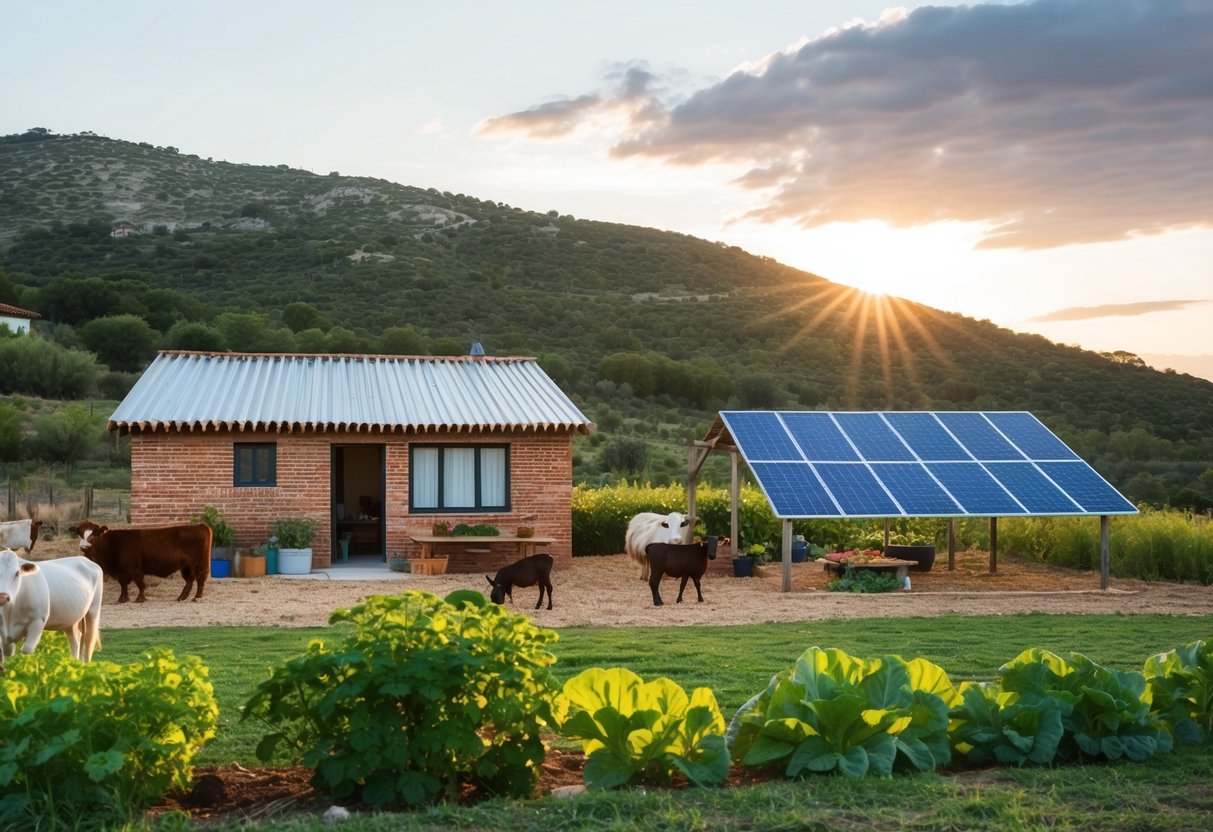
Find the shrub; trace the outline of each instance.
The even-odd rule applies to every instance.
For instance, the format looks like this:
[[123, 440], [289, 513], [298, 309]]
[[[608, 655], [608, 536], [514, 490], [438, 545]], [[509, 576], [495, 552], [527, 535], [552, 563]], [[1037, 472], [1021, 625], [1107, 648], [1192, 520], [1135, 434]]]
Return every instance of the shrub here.
[[330, 624], [349, 622], [353, 629], [335, 650], [316, 639], [304, 654], [275, 669], [244, 707], [244, 719], [259, 719], [274, 729], [258, 744], [258, 757], [272, 759], [278, 744], [285, 741], [314, 772], [313, 785], [337, 799], [355, 797], [377, 806], [423, 804], [441, 796], [458, 797], [460, 785], [471, 784], [495, 794], [529, 796], [545, 753], [539, 730], [550, 717], [556, 685], [549, 669], [556, 659], [546, 648], [558, 638], [553, 631], [537, 628], [526, 618], [489, 603], [478, 593], [460, 593], [458, 607], [429, 593], [410, 591], [397, 596], [376, 596], [351, 609], [339, 609], [330, 617]]
[[881, 573], [871, 570], [857, 570], [847, 564], [842, 575], [826, 584], [824, 590], [832, 592], [870, 593], [879, 593], [893, 591], [901, 588], [902, 584], [895, 574], [885, 572]]
[[204, 523], [212, 530], [212, 546], [223, 548], [232, 546], [235, 538], [235, 529], [227, 523], [221, 512], [213, 506], [206, 505], [199, 515], [191, 518], [191, 523]]
[[689, 697], [681, 687], [665, 677], [646, 682], [626, 668], [591, 668], [570, 679], [563, 688], [563, 697], [571, 712], [558, 726], [561, 735], [581, 740], [587, 756], [583, 778], [590, 789], [607, 789], [631, 783], [668, 783], [675, 769], [697, 785], [720, 784], [728, 774], [729, 758], [723, 735], [725, 725], [712, 690], [698, 687]]
[[218, 711], [207, 670], [196, 656], [177, 660], [169, 649], [154, 649], [127, 666], [104, 662], [83, 663], [71, 658], [64, 638], [45, 638], [35, 654], [14, 656], [0, 684], [0, 827], [9, 828], [108, 827], [135, 819], [140, 810], [160, 799], [168, 789], [187, 787], [194, 756], [215, 733]]

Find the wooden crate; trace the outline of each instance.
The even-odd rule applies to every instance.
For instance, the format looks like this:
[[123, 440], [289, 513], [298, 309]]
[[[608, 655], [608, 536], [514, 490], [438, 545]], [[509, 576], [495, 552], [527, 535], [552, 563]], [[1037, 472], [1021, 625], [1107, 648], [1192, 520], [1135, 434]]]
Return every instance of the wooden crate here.
[[436, 575], [441, 574], [445, 574], [448, 561], [448, 557], [434, 557], [430, 558], [416, 558], [410, 559], [411, 571], [414, 574]]

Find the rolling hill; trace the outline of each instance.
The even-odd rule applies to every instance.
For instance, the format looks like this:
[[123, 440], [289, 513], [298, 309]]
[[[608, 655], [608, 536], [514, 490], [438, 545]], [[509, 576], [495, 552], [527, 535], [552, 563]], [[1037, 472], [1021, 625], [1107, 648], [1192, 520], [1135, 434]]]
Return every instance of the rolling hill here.
[[662, 482], [685, 473], [683, 438], [701, 436], [715, 411], [724, 406], [853, 409], [1025, 409], [1034, 412], [1133, 497], [1200, 508], [1213, 506], [1213, 382], [1143, 366], [894, 298], [877, 298], [732, 247], [676, 233], [523, 210], [461, 194], [414, 188], [382, 180], [213, 161], [163, 148], [87, 134], [67, 136], [33, 131], [0, 139], [0, 298], [40, 312], [39, 332], [65, 346], [90, 347], [112, 370], [135, 373], [158, 346], [278, 351], [463, 353], [477, 340], [492, 354], [533, 354], [601, 427], [577, 448], [576, 476], [590, 481], [620, 474]]

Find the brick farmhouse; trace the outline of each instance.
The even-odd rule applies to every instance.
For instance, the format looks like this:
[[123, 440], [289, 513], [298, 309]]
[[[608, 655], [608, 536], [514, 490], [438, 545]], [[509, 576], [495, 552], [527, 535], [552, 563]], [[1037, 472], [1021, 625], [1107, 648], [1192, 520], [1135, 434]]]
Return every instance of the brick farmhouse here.
[[[108, 429], [130, 435], [132, 464], [131, 523], [140, 526], [186, 522], [210, 504], [235, 528], [238, 548], [265, 543], [273, 520], [286, 517], [313, 517], [319, 529], [313, 544], [313, 568], [325, 568], [344, 553], [352, 560], [383, 560], [389, 552], [415, 556], [419, 548], [409, 537], [431, 533], [434, 522], [492, 524], [507, 533], [524, 524], [557, 542], [546, 547], [561, 568], [571, 560], [572, 437], [594, 427], [532, 358], [260, 354], [165, 351], [158, 355], [111, 417]], [[491, 548], [489, 554], [452, 551], [449, 571], [490, 571], [512, 559], [512, 547]]]

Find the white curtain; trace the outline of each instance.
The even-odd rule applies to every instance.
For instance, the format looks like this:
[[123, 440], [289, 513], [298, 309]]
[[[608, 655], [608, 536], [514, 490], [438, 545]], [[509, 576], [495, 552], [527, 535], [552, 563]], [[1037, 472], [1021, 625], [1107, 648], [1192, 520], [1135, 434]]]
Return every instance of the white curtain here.
[[438, 462], [439, 452], [437, 448], [415, 448], [412, 460], [412, 494], [414, 508], [438, 508]]
[[453, 448], [447, 447], [444, 452], [444, 472], [443, 505], [447, 508], [475, 507], [475, 448]]
[[506, 505], [506, 456], [504, 448], [482, 448], [480, 453], [481, 467], [481, 504], [486, 507], [500, 507]]

